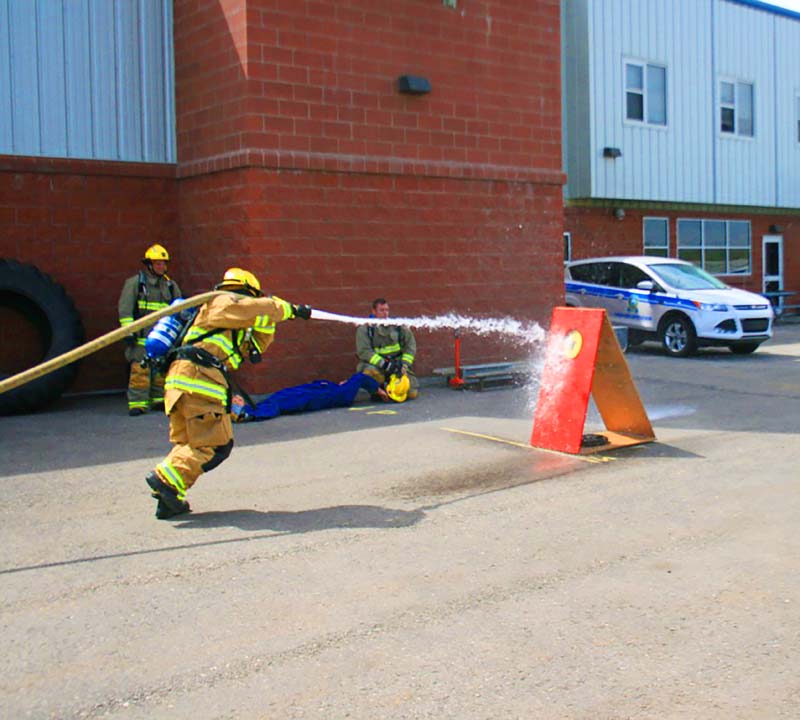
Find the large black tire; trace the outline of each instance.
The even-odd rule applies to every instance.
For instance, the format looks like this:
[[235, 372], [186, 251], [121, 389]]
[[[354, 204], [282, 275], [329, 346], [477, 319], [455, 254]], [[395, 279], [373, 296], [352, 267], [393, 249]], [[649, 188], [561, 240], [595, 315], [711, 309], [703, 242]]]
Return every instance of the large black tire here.
[[675, 357], [686, 357], [694, 354], [697, 349], [697, 342], [695, 329], [692, 321], [684, 315], [679, 313], [673, 313], [664, 317], [660, 323], [659, 334], [663, 349], [667, 355]]
[[[80, 316], [64, 288], [34, 266], [20, 263], [14, 260], [0, 259], [0, 307], [9, 308], [21, 316], [34, 327], [40, 339], [43, 353], [31, 366], [44, 362], [71, 350], [84, 343], [84, 330]], [[0, 395], [0, 415], [32, 412], [45, 406], [57, 399], [74, 379], [79, 366], [77, 362], [47, 374], [28, 383]], [[10, 376], [0, 367], [0, 380]]]

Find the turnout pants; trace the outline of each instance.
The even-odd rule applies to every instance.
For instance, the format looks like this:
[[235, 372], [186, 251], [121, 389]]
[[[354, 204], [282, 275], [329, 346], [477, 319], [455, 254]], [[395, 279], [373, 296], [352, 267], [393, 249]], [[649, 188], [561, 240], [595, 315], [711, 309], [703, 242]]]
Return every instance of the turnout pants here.
[[146, 412], [164, 402], [164, 388], [165, 376], [161, 373], [156, 372], [148, 367], [142, 367], [138, 358], [132, 360], [129, 356], [130, 370], [127, 394], [129, 410], [137, 408]]
[[156, 466], [155, 471], [163, 481], [175, 488], [180, 499], [184, 498], [186, 491], [191, 488], [201, 474], [218, 466], [229, 456], [233, 446], [233, 434], [230, 416], [220, 404], [184, 392], [169, 412], [170, 430], [170, 441], [174, 445], [168, 456]]

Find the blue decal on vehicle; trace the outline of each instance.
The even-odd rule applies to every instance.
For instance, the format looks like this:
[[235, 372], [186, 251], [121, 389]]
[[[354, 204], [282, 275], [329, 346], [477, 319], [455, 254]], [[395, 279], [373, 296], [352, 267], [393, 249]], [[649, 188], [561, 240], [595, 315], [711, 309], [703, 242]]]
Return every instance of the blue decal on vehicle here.
[[[623, 299], [627, 301], [627, 311], [638, 316], [638, 308], [640, 304], [673, 308], [678, 308], [689, 311], [698, 311], [697, 306], [691, 301], [666, 295], [641, 291], [635, 291], [618, 288], [614, 288], [583, 283], [565, 282], [567, 292], [572, 292], [580, 295], [606, 298]], [[614, 315], [623, 316], [620, 312]]]

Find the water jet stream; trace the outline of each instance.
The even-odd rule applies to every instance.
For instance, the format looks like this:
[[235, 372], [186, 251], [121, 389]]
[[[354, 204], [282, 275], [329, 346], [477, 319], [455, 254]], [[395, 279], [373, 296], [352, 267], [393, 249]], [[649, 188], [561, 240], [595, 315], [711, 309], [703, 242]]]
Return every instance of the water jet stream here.
[[546, 337], [545, 330], [536, 322], [526, 323], [509, 317], [497, 318], [480, 318], [451, 313], [433, 316], [378, 318], [367, 318], [343, 315], [313, 308], [311, 320], [324, 320], [356, 325], [402, 325], [414, 328], [431, 330], [442, 329], [467, 330], [478, 335], [497, 334], [507, 335], [523, 341], [527, 344], [542, 343]]

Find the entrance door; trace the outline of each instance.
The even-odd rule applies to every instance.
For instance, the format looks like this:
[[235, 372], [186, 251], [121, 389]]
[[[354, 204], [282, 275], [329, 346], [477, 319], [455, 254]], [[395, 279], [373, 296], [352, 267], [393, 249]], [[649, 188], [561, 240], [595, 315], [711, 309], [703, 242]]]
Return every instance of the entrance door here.
[[[762, 269], [763, 277], [762, 286], [765, 293], [779, 292], [784, 289], [783, 280], [783, 240], [782, 235], [764, 235], [762, 249]], [[771, 301], [776, 310], [776, 314], [781, 314], [783, 303], [783, 297], [771, 297]]]

